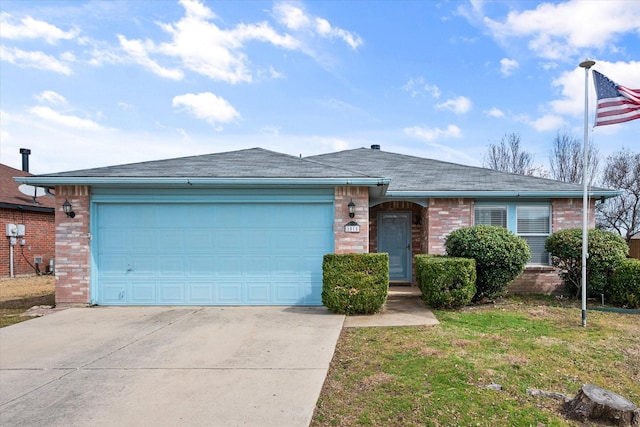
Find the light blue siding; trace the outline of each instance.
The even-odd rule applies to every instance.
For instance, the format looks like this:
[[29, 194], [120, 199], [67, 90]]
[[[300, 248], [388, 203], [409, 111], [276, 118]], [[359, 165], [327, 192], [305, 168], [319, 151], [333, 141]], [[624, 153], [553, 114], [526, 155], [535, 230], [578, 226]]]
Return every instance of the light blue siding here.
[[322, 255], [333, 252], [333, 192], [317, 191], [310, 196], [281, 191], [266, 195], [236, 194], [229, 198], [226, 193], [199, 197], [197, 202], [184, 194], [170, 201], [171, 197], [146, 196], [104, 192], [94, 195], [92, 211], [93, 257], [92, 302], [102, 305], [321, 305], [322, 271]]

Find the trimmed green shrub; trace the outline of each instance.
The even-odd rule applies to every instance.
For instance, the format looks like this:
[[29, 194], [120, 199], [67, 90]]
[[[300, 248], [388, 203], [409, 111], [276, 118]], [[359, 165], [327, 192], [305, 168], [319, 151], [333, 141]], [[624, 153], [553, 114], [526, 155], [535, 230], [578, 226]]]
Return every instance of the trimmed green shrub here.
[[[620, 262], [625, 259], [628, 252], [628, 247], [625, 241], [618, 234], [604, 230], [590, 229], [588, 233], [587, 249], [588, 253], [587, 264], [587, 296], [599, 298], [605, 291], [610, 275]], [[552, 264], [560, 270], [560, 276], [567, 290], [578, 298], [581, 294], [582, 244], [582, 230], [578, 228], [560, 230], [550, 235], [546, 240], [545, 247], [552, 257]]]
[[380, 310], [387, 298], [389, 282], [389, 264], [388, 253], [361, 253], [359, 254], [328, 254], [323, 257], [323, 279], [322, 302], [332, 312], [342, 314], [371, 314]]
[[606, 289], [605, 293], [608, 301], [614, 304], [628, 308], [640, 308], [640, 260], [636, 259], [625, 259], [616, 267], [611, 276], [609, 285]]
[[415, 255], [416, 280], [422, 293], [422, 300], [431, 308], [452, 308], [461, 307], [469, 304], [476, 291], [476, 267], [475, 260], [468, 258], [458, 258], [441, 256]]
[[530, 257], [530, 250], [527, 242], [504, 227], [487, 225], [478, 225], [471, 227], [461, 228], [452, 232], [446, 239], [445, 243], [446, 251], [449, 256], [475, 259], [477, 272], [476, 289], [473, 301], [478, 301], [485, 297], [492, 298], [503, 296], [506, 292], [508, 284], [514, 280], [523, 270]]

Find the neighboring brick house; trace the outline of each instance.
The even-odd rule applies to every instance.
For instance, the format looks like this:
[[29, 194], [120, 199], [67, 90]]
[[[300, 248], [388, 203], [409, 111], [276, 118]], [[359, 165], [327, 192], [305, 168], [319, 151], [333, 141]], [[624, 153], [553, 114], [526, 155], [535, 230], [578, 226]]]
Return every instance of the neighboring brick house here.
[[[221, 153], [21, 178], [17, 181], [56, 189], [56, 299], [57, 303], [115, 305], [321, 305], [322, 257], [325, 253], [389, 252], [391, 280], [395, 284], [413, 283], [413, 255], [420, 253], [443, 254], [446, 235], [458, 228], [480, 223], [504, 226], [526, 239], [533, 254], [525, 272], [509, 287], [511, 292], [557, 292], [560, 282], [543, 247], [547, 236], [558, 229], [582, 226], [582, 185], [519, 175], [381, 151], [378, 145], [371, 147], [300, 158], [258, 148]], [[617, 190], [590, 189], [591, 200], [618, 196]], [[590, 224], [593, 228], [594, 202], [590, 202]], [[74, 213], [63, 214], [64, 205]]]
[[[55, 232], [54, 197], [47, 195], [35, 197], [24, 194], [18, 190], [19, 185], [13, 177], [28, 177], [33, 175], [28, 172], [0, 164], [0, 229], [4, 240], [0, 246], [0, 277], [10, 277], [12, 273], [16, 276], [35, 274], [37, 270], [43, 273], [49, 271], [50, 260], [54, 259], [55, 251]], [[14, 245], [6, 230], [8, 224], [24, 225], [24, 235], [15, 237]]]

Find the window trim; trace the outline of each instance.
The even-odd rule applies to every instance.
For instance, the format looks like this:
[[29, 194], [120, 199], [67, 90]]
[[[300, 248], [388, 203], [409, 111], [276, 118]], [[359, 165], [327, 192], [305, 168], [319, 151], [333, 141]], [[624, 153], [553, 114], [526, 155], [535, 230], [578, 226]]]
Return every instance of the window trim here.
[[[476, 217], [475, 213], [475, 209], [480, 208], [502, 208], [506, 209], [506, 213], [507, 229], [511, 231], [519, 237], [547, 237], [553, 233], [552, 214], [552, 206], [551, 202], [474, 202], [474, 225], [476, 225], [475, 221]], [[549, 222], [548, 227], [548, 233], [519, 233], [517, 228], [518, 226], [518, 208], [526, 208], [529, 207], [533, 207], [546, 208], [548, 213], [548, 218]], [[547, 264], [527, 261], [527, 266], [542, 266], [551, 265], [551, 256], [549, 255]]]

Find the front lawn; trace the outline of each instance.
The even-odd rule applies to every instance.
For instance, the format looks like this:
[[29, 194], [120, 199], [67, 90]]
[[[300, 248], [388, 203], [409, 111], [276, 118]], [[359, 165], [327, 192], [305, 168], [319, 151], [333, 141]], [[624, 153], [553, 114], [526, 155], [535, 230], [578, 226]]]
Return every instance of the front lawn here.
[[0, 328], [24, 321], [32, 318], [20, 316], [31, 307], [43, 305], [53, 306], [55, 303], [54, 291], [55, 285], [55, 278], [52, 276], [37, 276], [33, 276], [14, 278], [4, 278], [0, 279]]
[[[435, 311], [441, 325], [429, 327], [348, 328], [343, 330], [312, 421], [312, 426], [349, 426], [364, 425], [387, 426], [468, 426], [552, 426], [579, 425], [562, 417], [561, 401], [528, 395], [526, 389], [536, 389], [574, 396], [583, 384], [592, 383], [620, 394], [636, 404], [640, 404], [640, 315], [588, 311], [587, 328], [582, 328], [580, 308], [547, 299], [520, 299], [512, 298], [499, 305], [453, 311]], [[486, 388], [491, 383], [502, 385], [502, 391]]]

